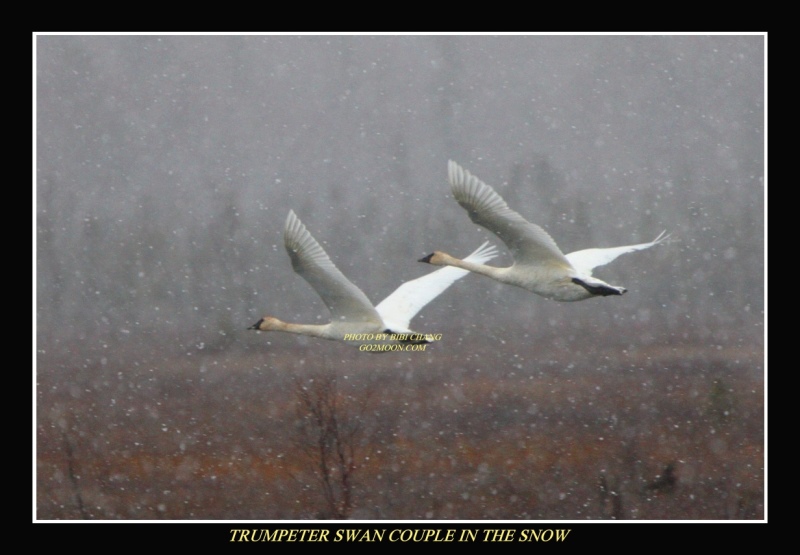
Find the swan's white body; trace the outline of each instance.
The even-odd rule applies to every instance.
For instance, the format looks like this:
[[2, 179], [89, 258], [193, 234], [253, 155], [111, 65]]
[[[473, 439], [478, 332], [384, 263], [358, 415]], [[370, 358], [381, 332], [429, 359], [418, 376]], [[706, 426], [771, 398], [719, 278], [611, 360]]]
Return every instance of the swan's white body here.
[[[345, 335], [375, 334], [382, 333], [419, 335], [409, 329], [411, 319], [426, 305], [469, 271], [453, 267], [443, 268], [403, 284], [375, 307], [362, 291], [340, 272], [326, 253], [294, 213], [290, 211], [285, 224], [284, 239], [285, 247], [291, 259], [294, 271], [302, 277], [314, 288], [330, 311], [332, 318], [330, 323], [322, 325], [288, 323], [267, 315], [249, 328], [264, 331], [282, 331], [333, 340], [345, 340]], [[473, 263], [483, 263], [498, 255], [495, 247], [486, 242], [464, 260]]]
[[456, 267], [487, 276], [501, 282], [520, 287], [555, 301], [578, 301], [597, 296], [621, 295], [627, 292], [625, 288], [611, 285], [592, 276], [592, 269], [607, 264], [623, 254], [652, 247], [666, 238], [663, 231], [653, 242], [609, 248], [596, 248], [583, 250], [564, 255], [550, 235], [538, 225], [529, 222], [516, 212], [510, 209], [507, 204], [494, 190], [454, 162], [448, 161], [448, 177], [454, 197], [467, 212], [472, 221], [494, 233], [506, 244], [514, 258], [514, 263], [511, 267], [500, 268], [455, 258], [445, 253], [437, 251], [420, 260], [431, 264]]

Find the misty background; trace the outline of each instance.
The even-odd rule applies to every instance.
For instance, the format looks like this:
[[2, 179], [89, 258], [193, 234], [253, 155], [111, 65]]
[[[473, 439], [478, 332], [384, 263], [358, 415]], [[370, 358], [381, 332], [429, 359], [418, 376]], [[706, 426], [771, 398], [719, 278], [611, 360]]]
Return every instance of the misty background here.
[[[419, 332], [444, 334], [430, 352], [399, 357], [404, 365], [427, 358], [489, 356], [495, 372], [518, 371], [522, 343], [531, 362], [557, 348], [587, 357], [596, 344], [616, 344], [627, 350], [689, 342], [710, 351], [728, 349], [763, 358], [765, 303], [765, 36], [71, 36], [41, 35], [36, 38], [36, 307], [35, 339], [40, 373], [52, 372], [69, 381], [67, 360], [86, 365], [127, 353], [129, 358], [213, 353], [218, 361], [237, 351], [269, 356], [284, 349], [334, 352], [341, 367], [367, 354], [323, 340], [245, 330], [264, 314], [299, 323], [326, 323], [330, 315], [312, 288], [293, 271], [283, 245], [283, 225], [292, 208], [338, 266], [376, 304], [403, 282], [433, 270], [416, 260], [437, 249], [463, 258], [488, 238], [503, 254], [490, 264], [507, 266], [511, 260], [501, 240], [473, 224], [452, 197], [446, 178], [450, 158], [493, 187], [521, 215], [545, 228], [564, 251], [648, 242], [665, 229], [672, 237], [666, 244], [624, 256], [594, 272], [597, 277], [628, 289], [627, 295], [560, 304], [479, 276], [467, 275], [424, 309], [411, 324]], [[760, 376], [762, 365], [747, 370]]]

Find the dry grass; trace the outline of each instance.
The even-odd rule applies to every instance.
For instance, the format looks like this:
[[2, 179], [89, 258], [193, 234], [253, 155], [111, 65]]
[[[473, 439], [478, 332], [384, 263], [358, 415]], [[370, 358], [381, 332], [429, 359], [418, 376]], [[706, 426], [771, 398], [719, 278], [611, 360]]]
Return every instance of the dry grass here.
[[[92, 355], [44, 354], [38, 360], [37, 425], [37, 519], [320, 519], [323, 503], [307, 459], [295, 448], [296, 406], [291, 378], [321, 371], [336, 374], [344, 400], [360, 401], [372, 390], [362, 423], [367, 431], [355, 474], [355, 519], [555, 520], [560, 519], [764, 519], [764, 401], [762, 348], [653, 344], [645, 348], [586, 346], [584, 356], [551, 347], [546, 361], [537, 359], [534, 349], [512, 357], [498, 349], [451, 353], [442, 345], [425, 355], [360, 354], [345, 346], [315, 341], [302, 348], [281, 340], [268, 350], [244, 348], [170, 356], [161, 351]], [[677, 483], [672, 490], [646, 489], [670, 462], [675, 464]], [[609, 489], [618, 502], [610, 506]]]

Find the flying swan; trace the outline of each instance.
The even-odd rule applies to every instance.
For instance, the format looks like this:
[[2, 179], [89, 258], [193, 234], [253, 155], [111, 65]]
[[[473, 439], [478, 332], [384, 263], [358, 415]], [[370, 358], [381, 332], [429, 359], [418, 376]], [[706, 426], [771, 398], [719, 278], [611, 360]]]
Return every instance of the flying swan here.
[[455, 198], [466, 211], [473, 222], [487, 229], [496, 235], [506, 244], [515, 260], [511, 267], [494, 267], [464, 259], [460, 260], [438, 250], [418, 261], [431, 264], [459, 268], [483, 275], [504, 283], [520, 287], [547, 298], [559, 301], [579, 301], [598, 296], [621, 295], [627, 291], [624, 287], [614, 286], [592, 276], [592, 269], [609, 263], [623, 254], [649, 248], [668, 238], [663, 231], [655, 240], [648, 243], [608, 248], [595, 248], [577, 251], [564, 255], [549, 234], [539, 226], [529, 222], [516, 212], [510, 209], [505, 201], [488, 185], [484, 183], [453, 161], [448, 162], [448, 179]]
[[[269, 315], [264, 317], [247, 329], [263, 331], [280, 331], [334, 340], [345, 340], [345, 335], [378, 334], [408, 334], [412, 336], [422, 336], [409, 329], [410, 321], [419, 311], [456, 281], [470, 273], [466, 270], [451, 267], [443, 268], [404, 283], [375, 307], [360, 289], [344, 276], [295, 214], [290, 210], [285, 225], [284, 242], [295, 272], [305, 279], [316, 291], [330, 311], [332, 321], [323, 325], [287, 323]], [[479, 264], [492, 259], [498, 254], [496, 248], [487, 241], [464, 260], [470, 263]], [[408, 342], [428, 342], [426, 340]]]

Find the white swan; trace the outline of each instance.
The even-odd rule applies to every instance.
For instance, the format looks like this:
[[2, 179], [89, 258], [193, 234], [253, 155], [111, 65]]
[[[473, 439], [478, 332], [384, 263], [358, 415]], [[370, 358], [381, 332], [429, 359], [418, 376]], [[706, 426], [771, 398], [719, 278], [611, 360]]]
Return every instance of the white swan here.
[[624, 287], [614, 286], [592, 276], [593, 268], [607, 264], [623, 254], [652, 247], [667, 238], [664, 231], [654, 240], [648, 243], [608, 248], [596, 248], [583, 250], [564, 255], [549, 234], [539, 226], [529, 222], [516, 212], [510, 209], [506, 203], [494, 190], [454, 162], [448, 161], [448, 177], [454, 197], [468, 213], [472, 221], [497, 235], [508, 247], [514, 258], [514, 263], [511, 267], [500, 268], [458, 259], [437, 250], [419, 261], [432, 264], [456, 267], [487, 276], [501, 282], [520, 287], [555, 301], [578, 301], [597, 296], [622, 295], [627, 291]]
[[[314, 288], [330, 311], [332, 318], [331, 322], [323, 325], [286, 323], [272, 316], [265, 316], [248, 329], [263, 331], [282, 331], [333, 340], [346, 340], [345, 336], [382, 333], [420, 335], [409, 329], [410, 320], [426, 305], [456, 281], [470, 272], [456, 268], [443, 268], [403, 284], [377, 306], [373, 306], [364, 293], [341, 273], [326, 253], [294, 213], [290, 211], [285, 224], [284, 239], [285, 247], [291, 259], [294, 271], [302, 277]], [[464, 260], [474, 263], [482, 263], [497, 256], [496, 248], [486, 242]], [[416, 339], [408, 342], [429, 342]]]

